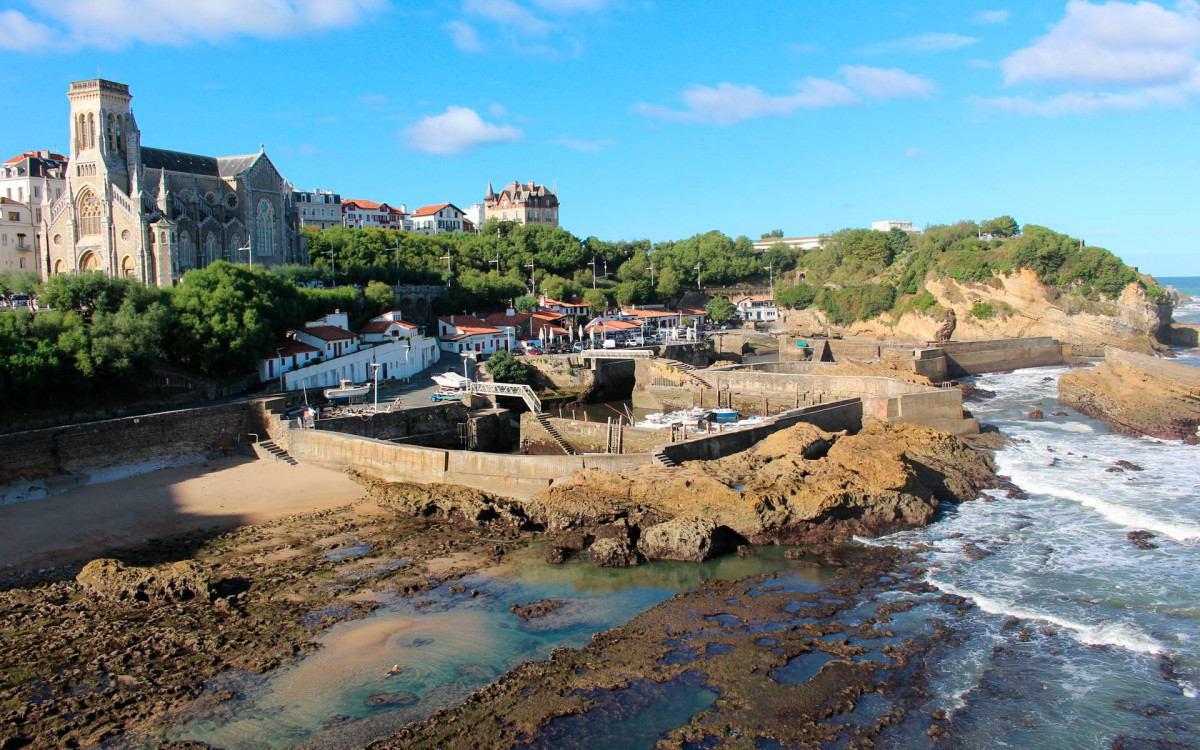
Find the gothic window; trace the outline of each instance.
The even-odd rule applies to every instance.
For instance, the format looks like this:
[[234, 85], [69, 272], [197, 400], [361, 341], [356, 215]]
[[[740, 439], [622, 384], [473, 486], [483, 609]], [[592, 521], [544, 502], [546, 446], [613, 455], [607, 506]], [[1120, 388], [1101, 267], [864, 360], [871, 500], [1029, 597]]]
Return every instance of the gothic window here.
[[86, 124], [86, 119], [85, 114], [81, 113], [77, 117], [76, 138], [77, 150], [81, 150], [87, 147]]
[[80, 269], [84, 271], [98, 271], [102, 270], [102, 263], [99, 255], [89, 251], [84, 254], [80, 260]]
[[81, 236], [101, 234], [101, 210], [100, 203], [95, 193], [88, 190], [79, 201], [80, 232]]
[[126, 149], [124, 139], [124, 128], [123, 115], [118, 115], [116, 119], [116, 130], [117, 148], [120, 153], [125, 153]]
[[107, 147], [109, 153], [115, 153], [117, 150], [117, 146], [115, 134], [115, 120], [114, 115], [110, 112], [107, 116], [107, 127], [106, 131], [107, 135]]
[[122, 262], [122, 271], [124, 276], [129, 277], [133, 277], [135, 274], [135, 264], [133, 258], [127, 255], [124, 258]]
[[257, 235], [255, 248], [261, 255], [273, 255], [275, 250], [274, 221], [274, 212], [273, 207], [269, 201], [264, 199], [259, 201], [256, 222]]
[[88, 113], [87, 140], [87, 146], [90, 148], [95, 148], [95, 117], [94, 113]]
[[206, 236], [204, 243], [204, 252], [201, 265], [207, 265], [219, 259], [219, 246], [215, 234], [210, 231]]
[[184, 232], [180, 232], [178, 238], [178, 249], [177, 256], [179, 260], [179, 268], [181, 273], [185, 271], [196, 267], [195, 249], [192, 242], [190, 234]]
[[66, 264], [64, 260], [59, 259], [55, 262], [54, 269], [54, 274], [61, 274], [66, 272]]
[[228, 255], [231, 262], [236, 263], [243, 263], [247, 261], [247, 250], [243, 247], [241, 238], [235, 234], [230, 239], [228, 249]]

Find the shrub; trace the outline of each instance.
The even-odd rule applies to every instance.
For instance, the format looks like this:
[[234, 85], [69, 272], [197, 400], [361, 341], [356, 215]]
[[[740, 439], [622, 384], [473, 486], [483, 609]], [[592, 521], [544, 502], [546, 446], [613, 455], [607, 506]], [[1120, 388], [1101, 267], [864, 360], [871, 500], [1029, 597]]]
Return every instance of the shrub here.
[[972, 307], [970, 311], [971, 316], [979, 320], [988, 320], [994, 317], [995, 313], [995, 309], [991, 302], [976, 302]]

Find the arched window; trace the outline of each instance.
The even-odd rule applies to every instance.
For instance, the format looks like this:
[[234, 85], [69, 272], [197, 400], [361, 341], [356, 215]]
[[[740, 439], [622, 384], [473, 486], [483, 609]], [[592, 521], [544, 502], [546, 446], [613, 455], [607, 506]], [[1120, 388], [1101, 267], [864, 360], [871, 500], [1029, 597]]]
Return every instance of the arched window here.
[[230, 238], [228, 246], [228, 256], [231, 263], [244, 263], [248, 261], [247, 252], [243, 247], [243, 243], [241, 238], [235, 234]]
[[126, 149], [124, 138], [124, 126], [123, 115], [117, 115], [116, 122], [116, 131], [117, 149], [121, 154], [125, 153]]
[[115, 118], [112, 112], [107, 114], [107, 126], [106, 130], [107, 136], [107, 149], [109, 153], [115, 153], [117, 149], [115, 134]]
[[122, 265], [122, 271], [124, 276], [129, 277], [133, 277], [135, 274], [135, 263], [132, 257], [127, 255], [123, 258]]
[[180, 232], [178, 236], [178, 247], [177, 254], [180, 273], [196, 267], [196, 250], [193, 244], [190, 234], [186, 232]]
[[77, 118], [76, 133], [76, 138], [77, 150], [81, 150], [87, 147], [86, 122], [86, 118], [84, 113], [80, 113]]
[[273, 255], [275, 250], [274, 211], [272, 204], [263, 198], [258, 205], [256, 224], [257, 235], [255, 249], [260, 255]]
[[87, 136], [88, 140], [87, 144], [89, 148], [95, 148], [95, 140], [96, 126], [94, 113], [88, 113], [88, 119]]
[[200, 264], [202, 267], [212, 263], [219, 259], [219, 247], [217, 239], [214, 233], [210, 231], [207, 234], [204, 241], [204, 253]]
[[99, 200], [94, 192], [87, 190], [79, 201], [79, 223], [81, 236], [101, 234], [101, 209]]
[[55, 262], [54, 267], [54, 274], [58, 275], [66, 272], [66, 264], [64, 260], [59, 259]]
[[99, 254], [90, 251], [85, 253], [80, 259], [80, 270], [89, 272], [102, 270], [102, 264]]

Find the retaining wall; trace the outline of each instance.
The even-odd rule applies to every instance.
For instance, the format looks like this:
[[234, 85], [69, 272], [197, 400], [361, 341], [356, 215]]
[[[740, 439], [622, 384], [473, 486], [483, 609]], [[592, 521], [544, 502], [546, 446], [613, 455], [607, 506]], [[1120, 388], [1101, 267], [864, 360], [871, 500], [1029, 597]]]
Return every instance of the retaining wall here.
[[259, 424], [246, 403], [224, 405], [171, 411], [0, 435], [0, 484], [65, 475], [90, 475], [95, 479], [113, 473], [128, 475], [202, 459], [214, 450], [231, 448], [237, 444], [239, 435], [257, 430]]
[[[569, 443], [578, 450], [587, 453], [609, 453], [609, 424], [599, 422], [589, 422], [560, 418], [548, 419]], [[670, 429], [654, 429], [625, 426], [621, 430], [621, 446], [612, 446], [612, 452], [629, 453], [651, 453], [658, 446], [670, 440]], [[561, 449], [545, 429], [531, 415], [527, 414], [521, 418], [521, 441], [523, 445], [531, 443], [535, 451], [542, 446], [553, 455], [562, 453]]]
[[288, 437], [289, 453], [298, 460], [336, 470], [351, 468], [391, 481], [459, 484], [506, 496], [524, 499], [534, 496], [557, 480], [564, 479], [583, 468], [595, 468], [618, 472], [648, 464], [652, 461], [650, 454], [614, 456], [530, 456], [446, 450], [398, 444], [356, 436], [316, 430], [291, 430]]
[[695, 460], [714, 460], [746, 450], [771, 434], [801, 422], [808, 422], [830, 432], [846, 431], [855, 432], [861, 429], [863, 413], [861, 402], [857, 399], [848, 399], [840, 401], [791, 411], [779, 415], [761, 426], [696, 438], [664, 446], [660, 449], [665, 455], [678, 463]]
[[977, 341], [946, 342], [939, 345], [947, 360], [947, 372], [950, 377], [961, 377], [990, 372], [1002, 372], [1031, 367], [1062, 365], [1066, 363], [1063, 345], [1049, 337]]

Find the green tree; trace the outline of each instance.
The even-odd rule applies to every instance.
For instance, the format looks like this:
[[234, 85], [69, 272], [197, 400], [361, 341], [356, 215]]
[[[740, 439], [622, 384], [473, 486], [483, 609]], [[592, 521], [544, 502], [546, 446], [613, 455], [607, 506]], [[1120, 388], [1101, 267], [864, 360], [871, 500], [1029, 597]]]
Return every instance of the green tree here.
[[680, 277], [673, 267], [666, 267], [658, 274], [657, 279], [656, 289], [660, 297], [666, 299], [674, 298], [678, 295], [681, 285]]
[[532, 368], [506, 351], [499, 351], [489, 357], [484, 364], [485, 369], [490, 373], [496, 382], [532, 385], [534, 381]]
[[522, 312], [526, 313], [535, 311], [538, 307], [538, 303], [535, 297], [527, 295], [516, 298], [514, 305], [514, 309], [518, 312]]
[[363, 293], [369, 314], [376, 315], [392, 310], [395, 305], [395, 293], [390, 285], [376, 281], [372, 281], [366, 287]]
[[985, 234], [995, 237], [1008, 238], [1013, 237], [1020, 233], [1020, 227], [1014, 218], [1008, 215], [1004, 215], [987, 221], [981, 222], [980, 227], [980, 231]]
[[101, 271], [72, 274], [56, 274], [46, 280], [39, 300], [58, 310], [80, 312], [87, 321], [98, 311], [116, 312], [127, 298], [131, 298], [141, 307], [145, 307], [158, 294], [153, 290], [133, 281], [121, 278], [110, 278]]
[[706, 306], [706, 312], [709, 318], [718, 325], [726, 323], [735, 319], [738, 312], [736, 306], [729, 300], [723, 297], [715, 297], [710, 299]]
[[607, 297], [602, 290], [595, 289], [589, 289], [584, 294], [584, 299], [593, 315], [601, 315], [609, 308], [609, 302]]
[[782, 229], [774, 229], [770, 231], [761, 235], [760, 239], [780, 238], [784, 238], [784, 233]]
[[649, 281], [642, 279], [626, 281], [619, 284], [615, 290], [615, 299], [618, 305], [622, 307], [627, 307], [633, 304], [645, 301], [649, 298], [651, 291]]
[[167, 346], [174, 360], [212, 377], [227, 377], [251, 372], [256, 363], [289, 328], [302, 324], [305, 316], [299, 290], [284, 279], [269, 273], [219, 261], [205, 268], [188, 271], [171, 294], [171, 307], [176, 319]]
[[805, 282], [797, 285], [778, 288], [775, 292], [775, 297], [777, 304], [789, 309], [805, 309], [812, 306], [817, 296], [817, 289]]

